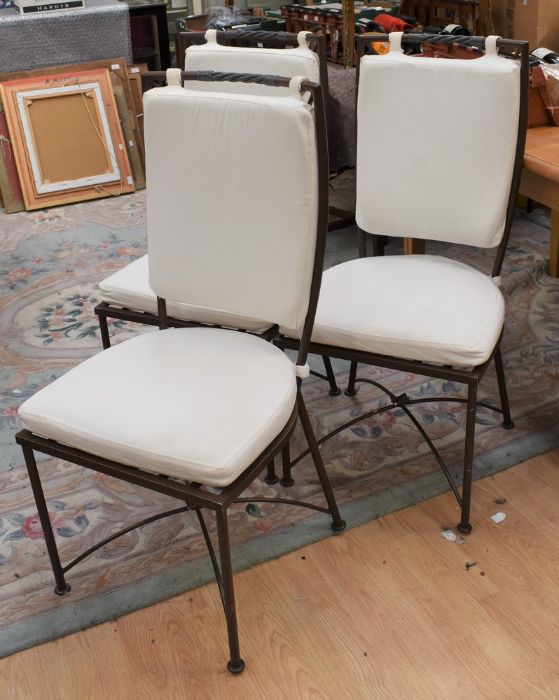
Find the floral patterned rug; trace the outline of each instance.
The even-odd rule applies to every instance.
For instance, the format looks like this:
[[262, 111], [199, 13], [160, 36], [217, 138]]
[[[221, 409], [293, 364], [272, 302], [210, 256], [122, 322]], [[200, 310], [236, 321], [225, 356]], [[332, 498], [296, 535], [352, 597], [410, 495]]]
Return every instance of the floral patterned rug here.
[[[212, 578], [200, 531], [190, 513], [150, 524], [114, 541], [75, 568], [68, 576], [73, 592], [62, 598], [54, 596], [52, 576], [23, 460], [13, 438], [18, 427], [17, 408], [24, 399], [80, 361], [102, 349], [93, 307], [98, 300], [97, 282], [145, 252], [145, 191], [131, 195], [31, 213], [0, 215], [0, 321], [1, 347], [0, 440], [2, 460], [0, 471], [0, 654], [4, 655], [158, 601]], [[478, 476], [491, 473], [559, 444], [556, 419], [559, 414], [559, 282], [547, 276], [549, 229], [545, 213], [539, 210], [530, 215], [518, 214], [503, 274], [508, 316], [503, 348], [516, 429], [505, 432], [494, 414], [480, 409], [477, 427], [476, 466]], [[448, 489], [447, 484], [419, 436], [396, 410], [356, 425], [325, 444], [322, 449], [344, 516], [352, 526]], [[67, 561], [117, 529], [175, 505], [172, 500], [73, 465], [46, 458], [39, 463], [63, 561]], [[293, 508], [242, 504], [232, 509], [231, 522], [236, 568], [248, 566], [330, 534], [327, 518]], [[381, 396], [370, 387], [363, 387], [355, 398], [329, 396], [325, 382], [309, 380], [304, 391], [318, 434], [324, 434], [351, 416], [372, 408]], [[417, 412], [454, 469], [459, 467], [463, 442], [464, 407], [454, 404], [421, 405]], [[441, 390], [441, 382], [385, 370], [367, 369], [367, 373], [395, 390], [418, 396], [433, 395]], [[330, 234], [327, 265], [355, 256], [355, 232], [348, 230]], [[297, 467], [295, 494], [318, 502], [321, 498], [311, 466], [306, 459]], [[436, 249], [489, 271], [491, 258], [486, 252], [438, 245]], [[114, 343], [138, 332], [157, 332], [120, 321], [110, 324]], [[482, 384], [482, 397], [493, 402], [497, 395], [494, 373], [490, 371]], [[258, 482], [250, 490], [270, 495], [284, 490]], [[342, 389], [347, 379], [347, 364], [335, 363]], [[338, 194], [351, 190], [351, 175], [337, 183]], [[461, 389], [446, 382], [444, 389], [456, 395]], [[294, 455], [303, 443], [297, 433], [292, 450]], [[476, 510], [474, 490], [473, 521], [484, 516]], [[401, 243], [394, 242], [389, 252], [400, 253]], [[108, 402], [112, 387], [106, 386]]]

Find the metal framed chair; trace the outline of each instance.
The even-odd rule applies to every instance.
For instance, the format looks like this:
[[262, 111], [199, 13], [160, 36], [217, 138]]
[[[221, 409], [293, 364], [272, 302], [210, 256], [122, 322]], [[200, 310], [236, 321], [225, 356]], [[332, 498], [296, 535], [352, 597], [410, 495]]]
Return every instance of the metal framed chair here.
[[[298, 35], [279, 32], [209, 30], [205, 32], [181, 32], [180, 52], [186, 52], [186, 66], [188, 70], [212, 70], [241, 73], [252, 71], [264, 74], [278, 74], [287, 77], [298, 75], [323, 85], [323, 94], [327, 94], [327, 76], [324, 38], [303, 32]], [[108, 318], [114, 318], [157, 326], [156, 299], [148, 284], [148, 259], [147, 254], [98, 283], [102, 301], [94, 309], [98, 317], [103, 345], [107, 349], [110, 345]], [[227, 327], [232, 325], [227, 315], [194, 308], [190, 305], [173, 304], [169, 306], [169, 325], [181, 326], [201, 323]], [[230, 79], [218, 87], [208, 84], [210, 88], [242, 93], [269, 94], [279, 89], [260, 84], [234, 83], [232, 74]], [[354, 222], [354, 216], [340, 209], [330, 208], [329, 212], [339, 219], [328, 225], [330, 232]], [[331, 395], [339, 394], [330, 360], [324, 357], [324, 374], [317, 372], [312, 373], [329, 382]], [[270, 325], [252, 318], [245, 329], [250, 332], [266, 335], [270, 333]], [[148, 72], [142, 76], [147, 85], [164, 84], [167, 75], [162, 72]], [[193, 81], [188, 85], [189, 89], [207, 89], [201, 81]], [[263, 156], [268, 149], [267, 144], [263, 150]]]
[[[368, 56], [361, 58], [358, 100], [357, 193], [356, 217], [359, 233], [359, 258], [330, 268], [324, 274], [310, 352], [351, 361], [347, 395], [355, 395], [358, 383], [372, 384], [387, 395], [389, 403], [351, 420], [345, 427], [386, 410], [401, 409], [422, 435], [448, 480], [462, 510], [458, 530], [471, 532], [470, 514], [476, 411], [480, 405], [502, 414], [504, 428], [513, 428], [500, 349], [506, 307], [498, 283], [514, 212], [524, 149], [527, 109], [528, 43], [491, 37], [466, 39], [471, 45], [485, 49], [485, 55], [473, 60], [404, 56], [400, 42], [421, 43], [429, 36], [390, 34], [390, 52], [384, 56]], [[416, 405], [433, 401], [466, 403], [466, 427], [462, 490], [461, 494], [443, 458], [411, 409]], [[369, 234], [412, 237], [497, 249], [491, 277], [465, 264], [434, 255], [367, 257], [366, 240]], [[466, 387], [467, 397], [411, 397], [404, 393], [397, 395], [373, 380], [357, 377], [358, 363], [448, 380]], [[501, 407], [477, 401], [478, 385], [491, 362], [495, 363]], [[282, 327], [279, 343], [283, 348], [298, 348], [297, 329]], [[445, 144], [452, 147], [452, 157], [447, 156]], [[322, 443], [344, 425], [318, 441]], [[510, 57], [498, 56], [498, 48]]]
[[[308, 375], [307, 352], [319, 291], [326, 235], [328, 174], [324, 106], [320, 85], [301, 78], [287, 79], [275, 76], [243, 75], [238, 80], [289, 89], [285, 96], [240, 95], [184, 90], [174, 68], [168, 87], [152, 90], [144, 96], [148, 176], [148, 211], [149, 283], [157, 296], [159, 331], [139, 335], [90, 358], [28, 399], [19, 409], [24, 428], [16, 437], [24, 454], [56, 582], [55, 592], [61, 596], [71, 589], [65, 575], [88, 554], [143, 522], [119, 532], [63, 566], [60, 560], [35, 459], [38, 451], [177, 498], [181, 505], [157, 518], [190, 510], [196, 513], [217, 579], [227, 623], [230, 657], [227, 668], [236, 674], [245, 668], [239, 648], [227, 513], [232, 503], [269, 501], [303, 506], [329, 515], [335, 532], [344, 528], [300, 391], [302, 378]], [[288, 498], [243, 498], [242, 494], [288, 441], [299, 417], [327, 503], [325, 507]], [[269, 324], [300, 323], [305, 327], [295, 364], [270, 342], [243, 331], [250, 321], [260, 317]], [[237, 331], [206, 327], [168, 328], [167, 304], [181, 303], [225, 312]], [[242, 161], [246, 173], [256, 175], [253, 191], [231, 183], [236, 164]], [[211, 510], [216, 517], [219, 554], [215, 553], [203, 513]], [[183, 73], [188, 80], [227, 80], [223, 73]], [[277, 146], [272, 157], [261, 156], [261, 146], [273, 131]], [[273, 183], [274, 203], [261, 204]], [[191, 162], [203, 163], [204, 179]], [[189, 155], [189, 160], [176, 158], [177, 149]], [[208, 178], [214, 183], [211, 191], [205, 186]]]

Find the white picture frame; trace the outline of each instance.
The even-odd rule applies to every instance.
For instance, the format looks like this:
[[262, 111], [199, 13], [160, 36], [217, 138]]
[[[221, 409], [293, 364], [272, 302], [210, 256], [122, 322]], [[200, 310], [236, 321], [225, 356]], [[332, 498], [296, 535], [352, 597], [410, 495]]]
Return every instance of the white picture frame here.
[[[112, 140], [105, 108], [99, 83], [92, 82], [78, 85], [55, 86], [51, 88], [22, 91], [17, 94], [17, 107], [22, 126], [35, 186], [36, 192], [40, 195], [116, 182], [121, 181], [121, 175]], [[109, 169], [106, 173], [75, 179], [53, 182], [45, 181], [41, 168], [40, 161], [33, 135], [32, 127], [28, 109], [29, 103], [36, 99], [66, 94], [85, 94], [86, 92], [93, 95], [97, 112], [99, 116], [100, 139], [104, 139], [104, 143], [109, 156]]]

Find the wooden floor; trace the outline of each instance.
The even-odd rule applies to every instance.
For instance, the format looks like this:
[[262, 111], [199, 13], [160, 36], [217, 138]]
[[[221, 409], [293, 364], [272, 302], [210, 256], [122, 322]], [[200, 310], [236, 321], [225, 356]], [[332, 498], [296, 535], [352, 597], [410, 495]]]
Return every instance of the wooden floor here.
[[[475, 485], [473, 520], [475, 528], [464, 545], [441, 538], [441, 529], [457, 522], [457, 509], [449, 493], [243, 572], [236, 577], [242, 651], [248, 665], [243, 675], [234, 677], [226, 672], [225, 630], [215, 585], [208, 585], [142, 611], [12, 656], [0, 662], [0, 697], [4, 699], [180, 699], [375, 699], [380, 698], [441, 699], [474, 698], [506, 699], [559, 698], [559, 450], [534, 459]], [[508, 517], [498, 525], [488, 517], [501, 509]]]

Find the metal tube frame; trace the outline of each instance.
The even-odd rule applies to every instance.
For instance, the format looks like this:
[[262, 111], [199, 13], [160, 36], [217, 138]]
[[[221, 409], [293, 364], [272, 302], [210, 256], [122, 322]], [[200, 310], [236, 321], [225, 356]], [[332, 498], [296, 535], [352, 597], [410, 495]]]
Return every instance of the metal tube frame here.
[[[206, 489], [199, 483], [190, 483], [121, 464], [37, 435], [25, 429], [17, 433], [16, 440], [22, 447], [56, 584], [55, 593], [62, 595], [70, 590], [64, 574], [101, 546], [132, 529], [166, 516], [192, 510], [196, 512], [208, 550], [220, 592], [227, 626], [229, 645], [228, 671], [240, 674], [246, 664], [240, 655], [227, 512], [232, 503], [246, 501], [240, 496], [265, 468], [270, 477], [270, 468], [276, 455], [286, 448], [298, 417], [302, 424], [326, 501], [327, 507], [287, 498], [258, 499], [265, 502], [287, 503], [309, 508], [330, 515], [333, 530], [337, 532], [345, 529], [312, 429], [300, 390], [302, 380], [297, 377], [297, 397], [292, 413], [286, 425], [255, 461], [244, 470], [232, 483], [221, 489]], [[187, 505], [151, 517], [124, 529], [90, 548], [65, 566], [61, 563], [34, 455], [35, 451], [58, 458], [178, 499]], [[317, 232], [313, 272], [307, 312], [301, 341], [298, 346], [297, 365], [305, 366], [320, 287], [327, 229], [328, 179], [328, 154], [326, 136], [324, 102], [321, 86], [306, 80], [301, 86], [301, 94], [308, 93], [315, 105], [319, 191]], [[274, 76], [236, 75], [235, 80], [287, 87], [290, 79]], [[219, 561], [214, 550], [201, 509], [213, 511], [217, 522]], [[189, 80], [230, 80], [230, 74], [207, 72], [183, 73]], [[156, 323], [163, 330], [168, 324], [165, 300], [158, 297], [158, 311]]]
[[[311, 342], [310, 352], [350, 361], [355, 370], [352, 384], [348, 384], [347, 395], [354, 396], [357, 392], [357, 384], [371, 384], [388, 395], [393, 403], [369, 411], [342, 424], [317, 440], [319, 446], [339, 433], [368, 418], [399, 408], [403, 411], [423, 437], [447, 480], [461, 509], [461, 519], [457, 527], [462, 532], [467, 533], [471, 532], [470, 509], [476, 410], [478, 405], [503, 415], [503, 427], [510, 428], [514, 426], [510, 417], [510, 409], [500, 361], [500, 340], [489, 360], [472, 370], [468, 370], [391, 357]], [[466, 433], [466, 447], [464, 465], [463, 486], [461, 495], [448, 467], [429, 436], [409, 408], [415, 405], [434, 402], [468, 403]], [[433, 397], [412, 399], [405, 393], [398, 396], [378, 382], [356, 376], [357, 363], [387, 368], [455, 382], [466, 385], [469, 398], [455, 397]], [[495, 361], [499, 386], [504, 386], [504, 392], [500, 390], [501, 408], [488, 403], [469, 400], [472, 394], [477, 398], [477, 389], [481, 380], [492, 360]], [[282, 335], [273, 342], [283, 349], [296, 349], [299, 341]], [[291, 460], [291, 468], [309, 454], [311, 450], [307, 449]], [[349, 389], [353, 385], [353, 394]]]

